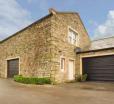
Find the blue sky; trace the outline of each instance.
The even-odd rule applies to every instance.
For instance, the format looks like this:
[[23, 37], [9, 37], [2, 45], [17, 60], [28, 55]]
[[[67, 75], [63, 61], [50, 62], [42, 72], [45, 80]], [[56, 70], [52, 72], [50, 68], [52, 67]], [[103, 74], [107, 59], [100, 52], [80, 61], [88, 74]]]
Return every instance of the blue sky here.
[[19, 30], [33, 22], [45, 15], [48, 14], [48, 9], [50, 8], [54, 8], [59, 11], [74, 11], [79, 13], [89, 34], [92, 39], [95, 39], [107, 37], [114, 36], [114, 0], [0, 0], [0, 39], [3, 39], [14, 33]]

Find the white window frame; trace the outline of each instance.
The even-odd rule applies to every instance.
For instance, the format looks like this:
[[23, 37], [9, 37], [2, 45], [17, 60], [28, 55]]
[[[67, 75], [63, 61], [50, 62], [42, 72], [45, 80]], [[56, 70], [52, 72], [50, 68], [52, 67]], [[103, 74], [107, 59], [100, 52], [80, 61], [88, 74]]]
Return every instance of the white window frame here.
[[[60, 60], [60, 68], [63, 73], [65, 70], [65, 57], [61, 57]], [[64, 60], [63, 62], [61, 61]]]
[[[68, 26], [68, 41], [70, 44], [78, 46], [79, 43], [79, 35], [78, 32], [76, 30], [69, 26]], [[73, 38], [74, 38], [69, 35], [71, 30], [71, 31], [77, 34], [75, 36], [76, 36], [75, 40], [74, 39], [69, 40], [70, 39], [70, 37]], [[75, 41], [75, 43], [74, 42]], [[74, 41], [73, 41], [74, 40]]]

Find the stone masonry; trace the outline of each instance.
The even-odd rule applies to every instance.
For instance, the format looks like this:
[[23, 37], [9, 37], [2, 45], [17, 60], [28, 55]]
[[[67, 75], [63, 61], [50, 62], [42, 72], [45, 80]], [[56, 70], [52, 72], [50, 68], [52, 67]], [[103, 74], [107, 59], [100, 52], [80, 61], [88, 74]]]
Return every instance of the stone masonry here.
[[[51, 68], [56, 70], [55, 78], [56, 76], [57, 81], [65, 81], [67, 80], [68, 70], [68, 62], [70, 59], [75, 60], [75, 63], [77, 63], [76, 56], [76, 52], [74, 50], [78, 47], [79, 47], [83, 50], [88, 50], [88, 49], [90, 45], [90, 41], [87, 33], [82, 23], [78, 14], [76, 13], [71, 13], [73, 12], [67, 13], [69, 12], [64, 13], [63, 11], [63, 13], [59, 12], [60, 13], [56, 13], [52, 18], [51, 22], [52, 26], [51, 24], [52, 41], [52, 49], [51, 47], [53, 56], [52, 63], [53, 61], [53, 68]], [[71, 27], [77, 31], [78, 33], [79, 42], [78, 40], [78, 46], [72, 45], [69, 43], [68, 42], [68, 28]], [[61, 72], [60, 67], [60, 59], [61, 55], [63, 57], [65, 57], [65, 71], [63, 72]], [[77, 72], [76, 64], [75, 67], [75, 74], [79, 72]]]
[[0, 45], [0, 50], [2, 50], [0, 54], [0, 76], [6, 78], [7, 76], [7, 60], [9, 59], [13, 59], [18, 57], [20, 60], [20, 69], [19, 73], [20, 75], [29, 76], [46, 76], [50, 74], [50, 67], [48, 63], [47, 65], [47, 61], [50, 60], [50, 48], [48, 48], [50, 44], [51, 30], [51, 13], [50, 15], [35, 23], [21, 31], [15, 34], [9, 38], [5, 40], [2, 41]]
[[[77, 63], [76, 57], [77, 57], [75, 50], [79, 46], [82, 50], [88, 50], [90, 45], [90, 42], [89, 37], [82, 22], [78, 13], [70, 12], [58, 12], [54, 10], [50, 9], [50, 14], [43, 18], [37, 21], [24, 29], [20, 31], [8, 38], [2, 41], [1, 40], [0, 47], [1, 52], [0, 55], [0, 76], [4, 78], [7, 78], [7, 60], [12, 59], [19, 58], [20, 69], [19, 70], [19, 74], [25, 76], [30, 76], [45, 77], [50, 76], [55, 80], [59, 82], [67, 80], [68, 60], [71, 59], [75, 60], [75, 63]], [[70, 27], [77, 31], [79, 40], [78, 41], [78, 46], [77, 46], [69, 44], [68, 41], [68, 31], [69, 27]], [[65, 71], [63, 72], [60, 71], [60, 58], [61, 56], [65, 57]], [[78, 73], [78, 71], [76, 67], [75, 68], [75, 72]]]

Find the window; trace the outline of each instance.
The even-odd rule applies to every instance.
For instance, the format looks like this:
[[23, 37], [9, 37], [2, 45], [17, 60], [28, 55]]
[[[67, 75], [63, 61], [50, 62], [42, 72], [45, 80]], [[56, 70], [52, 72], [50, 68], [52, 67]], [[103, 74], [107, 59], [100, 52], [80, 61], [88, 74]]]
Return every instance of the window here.
[[77, 40], [76, 42], [77, 38], [77, 33], [71, 29], [69, 29], [68, 38], [69, 43], [76, 45], [76, 44]]
[[61, 70], [64, 71], [65, 67], [65, 58], [61, 58]]

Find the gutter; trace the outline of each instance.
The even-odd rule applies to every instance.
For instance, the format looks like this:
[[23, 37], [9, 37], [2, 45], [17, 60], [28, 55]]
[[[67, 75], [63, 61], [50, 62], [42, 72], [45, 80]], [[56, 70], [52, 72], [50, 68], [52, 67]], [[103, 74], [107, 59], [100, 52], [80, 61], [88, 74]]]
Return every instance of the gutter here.
[[99, 49], [93, 50], [83, 51], [77, 52], [77, 54], [86, 53], [93, 52], [97, 52], [101, 51], [110, 50], [114, 49], [114, 47], [110, 47], [108, 48]]

